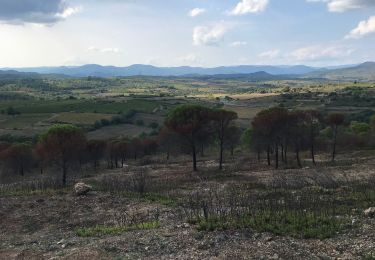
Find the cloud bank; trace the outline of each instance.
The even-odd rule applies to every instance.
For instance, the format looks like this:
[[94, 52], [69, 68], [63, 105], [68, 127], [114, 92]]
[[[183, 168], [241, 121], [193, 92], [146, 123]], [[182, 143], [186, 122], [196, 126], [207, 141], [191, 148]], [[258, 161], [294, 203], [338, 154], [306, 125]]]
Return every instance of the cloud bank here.
[[242, 15], [252, 13], [256, 13], [263, 12], [266, 8], [268, 5], [269, 1], [267, 0], [241, 0], [243, 1], [239, 2], [233, 10], [229, 12], [229, 14], [234, 15]]
[[202, 8], [195, 8], [193, 9], [189, 12], [189, 16], [192, 17], [196, 17], [204, 13], [206, 10]]
[[315, 45], [303, 47], [296, 50], [291, 53], [291, 57], [295, 60], [300, 61], [311, 61], [329, 59], [334, 59], [351, 56], [350, 55], [354, 52], [354, 49], [350, 48], [351, 47], [335, 44], [332, 44], [328, 45]]
[[223, 23], [219, 23], [210, 27], [208, 26], [196, 26], [193, 31], [193, 44], [196, 46], [200, 46], [205, 45], [207, 46], [218, 45], [228, 31], [229, 30], [228, 26]]
[[322, 2], [326, 3], [329, 11], [332, 12], [343, 12], [356, 9], [363, 9], [373, 7], [375, 7], [375, 1], [373, 0], [307, 0], [307, 2]]
[[72, 7], [67, 4], [65, 0], [0, 0], [0, 23], [15, 24], [24, 24], [26, 23], [43, 24], [51, 25], [65, 19], [81, 10], [81, 7]]
[[375, 33], [375, 16], [373, 16], [368, 19], [368, 20], [361, 21], [356, 28], [355, 28], [344, 38], [351, 39], [358, 39], [363, 37], [369, 34], [374, 33]]

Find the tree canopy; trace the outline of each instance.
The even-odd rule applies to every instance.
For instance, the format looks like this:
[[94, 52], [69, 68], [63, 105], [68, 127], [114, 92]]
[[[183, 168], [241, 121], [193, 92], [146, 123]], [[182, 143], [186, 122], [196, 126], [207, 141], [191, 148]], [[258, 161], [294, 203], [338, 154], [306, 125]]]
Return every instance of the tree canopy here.
[[84, 134], [81, 129], [75, 126], [71, 125], [65, 125], [59, 124], [53, 126], [44, 134], [40, 137], [39, 142], [39, 151], [43, 157], [47, 157], [46, 159], [54, 160], [59, 163], [62, 169], [62, 181], [63, 185], [66, 185], [66, 180], [67, 170], [70, 162], [78, 159], [80, 154], [85, 148], [86, 143], [86, 139]]

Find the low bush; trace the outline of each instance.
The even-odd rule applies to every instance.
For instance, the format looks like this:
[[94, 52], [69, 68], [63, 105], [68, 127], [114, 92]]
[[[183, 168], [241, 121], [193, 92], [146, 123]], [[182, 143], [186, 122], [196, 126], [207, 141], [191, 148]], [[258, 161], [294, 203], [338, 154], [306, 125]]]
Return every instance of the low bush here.
[[345, 228], [348, 220], [322, 214], [317, 216], [314, 212], [290, 211], [287, 210], [282, 212], [273, 212], [269, 211], [259, 212], [257, 215], [243, 216], [236, 218], [223, 219], [219, 218], [200, 219], [196, 222], [198, 226], [198, 230], [207, 230], [211, 231], [219, 229], [238, 229], [249, 228], [261, 232], [270, 232], [277, 235], [288, 235], [299, 238], [314, 238], [325, 239], [333, 236]]
[[77, 229], [76, 232], [77, 236], [82, 237], [102, 236], [103, 235], [117, 235], [126, 232], [137, 230], [144, 230], [155, 229], [161, 226], [159, 221], [151, 221], [149, 222], [145, 222], [143, 223], [126, 226], [116, 226], [98, 225], [93, 227], [81, 228]]

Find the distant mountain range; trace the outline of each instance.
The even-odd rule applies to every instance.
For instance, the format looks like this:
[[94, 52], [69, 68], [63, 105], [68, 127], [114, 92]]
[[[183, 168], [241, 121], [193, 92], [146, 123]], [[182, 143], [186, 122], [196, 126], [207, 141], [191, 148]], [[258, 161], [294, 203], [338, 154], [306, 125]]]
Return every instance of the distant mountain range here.
[[93, 64], [87, 64], [89, 65], [78, 66], [46, 67], [24, 68], [10, 68], [11, 70], [15, 70], [21, 72], [33, 72], [43, 74], [61, 74], [76, 77], [85, 77], [89, 76], [106, 77], [135, 76], [174, 76], [197, 75], [237, 74], [248, 74], [262, 71], [274, 75], [280, 75], [295, 74], [300, 75], [320, 70], [316, 68], [301, 65], [295, 66], [260, 66], [254, 65], [226, 66], [212, 68], [194, 67], [185, 66], [177, 67], [158, 67], [150, 65], [145, 65], [137, 64], [126, 67], [104, 66]]
[[306, 74], [304, 77], [313, 78], [322, 78], [332, 80], [352, 80], [375, 81], [375, 62], [366, 62], [356, 66], [330, 70], [324, 71], [317, 71]]
[[[256, 81], [278, 80], [293, 79], [297, 77], [296, 76], [290, 75], [273, 75], [263, 71], [259, 71], [259, 72], [250, 73], [236, 74], [225, 74], [203, 75], [191, 75], [190, 77], [199, 78], [199, 79], [208, 80], [216, 80], [225, 79], [232, 80], [239, 79], [237, 80]], [[189, 75], [184, 76], [189, 77]]]
[[24, 77], [28, 76], [32, 77], [37, 76], [41, 76], [37, 73], [29, 72], [21, 72], [14, 70], [0, 70], [0, 75], [3, 76], [21, 77], [26, 76]]
[[193, 76], [206, 77], [204, 76], [219, 78], [253, 78], [258, 80], [262, 80], [282, 78], [316, 78], [336, 80], [367, 80], [371, 81], [375, 80], [375, 62], [368, 62], [358, 65], [349, 65], [336, 67], [318, 68], [301, 65], [293, 66], [271, 66], [267, 65], [263, 66], [254, 65], [226, 66], [212, 68], [194, 67], [185, 66], [179, 67], [158, 67], [150, 65], [145, 65], [137, 64], [126, 67], [104, 66], [93, 64], [78, 66], [19, 68], [3, 69], [8, 71], [0, 72], [1, 73], [13, 74], [19, 72], [45, 74], [53, 74], [64, 75], [72, 77], [86, 77], [90, 76], [103, 77], [149, 76]]

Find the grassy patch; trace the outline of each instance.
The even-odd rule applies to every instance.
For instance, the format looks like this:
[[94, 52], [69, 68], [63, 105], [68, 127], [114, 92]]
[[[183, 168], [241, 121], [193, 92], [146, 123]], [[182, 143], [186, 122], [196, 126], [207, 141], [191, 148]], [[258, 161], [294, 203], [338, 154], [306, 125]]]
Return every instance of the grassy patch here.
[[119, 194], [122, 196], [129, 198], [136, 199], [143, 202], [154, 203], [172, 207], [177, 205], [177, 201], [176, 199], [169, 196], [165, 196], [160, 194], [153, 193], [149, 193], [141, 194], [133, 192], [121, 192], [117, 194]]
[[216, 230], [249, 228], [261, 232], [270, 232], [277, 235], [285, 235], [300, 238], [314, 238], [323, 239], [331, 237], [347, 229], [356, 227], [351, 224], [349, 216], [353, 214], [353, 209], [358, 209], [358, 212], [372, 204], [375, 199], [373, 189], [364, 189], [363, 187], [357, 191], [352, 191], [352, 189], [343, 187], [338, 189], [307, 189], [291, 191], [282, 190], [270, 192], [264, 191], [265, 192], [258, 191], [256, 195], [249, 196], [246, 191], [240, 192], [240, 188], [232, 189], [215, 194], [206, 194], [190, 196], [188, 201], [183, 205], [189, 222], [197, 225], [198, 230], [211, 231]]
[[307, 212], [290, 211], [282, 212], [268, 212], [264, 212], [253, 215], [234, 219], [234, 218], [227, 219], [213, 218], [197, 220], [198, 230], [206, 230], [210, 231], [234, 228], [237, 229], [246, 228], [250, 228], [260, 232], [270, 232], [277, 235], [288, 235], [299, 238], [314, 238], [325, 239], [333, 236], [345, 228], [347, 221], [344, 219], [340, 219], [336, 217], [323, 215], [317, 216], [313, 213]]
[[176, 206], [177, 204], [177, 200], [171, 197], [153, 193], [148, 193], [141, 196], [140, 196], [137, 194], [133, 194], [134, 197], [134, 195], [137, 197], [146, 202], [155, 203], [167, 206]]
[[23, 128], [33, 126], [37, 124], [46, 120], [52, 116], [52, 114], [48, 113], [44, 113], [46, 114], [24, 114], [13, 116], [0, 115], [0, 128], [7, 129], [19, 128]]
[[12, 106], [22, 114], [34, 114], [53, 113], [72, 112], [72, 111], [80, 113], [93, 113], [116, 114], [119, 112], [127, 113], [131, 109], [147, 113], [150, 113], [161, 104], [156, 101], [137, 99], [131, 99], [124, 102], [118, 102], [106, 100], [85, 100], [75, 99], [73, 100], [46, 100], [42, 102], [38, 100], [26, 101], [22, 100], [12, 101], [5, 101], [0, 104], [0, 110], [3, 110], [10, 106]]
[[363, 258], [365, 260], [375, 260], [375, 252], [369, 252], [371, 253], [367, 253]]
[[125, 232], [137, 230], [146, 230], [155, 229], [161, 226], [159, 221], [152, 221], [150, 222], [146, 222], [138, 224], [127, 226], [116, 226], [98, 225], [94, 227], [82, 228], [77, 229], [76, 232], [77, 236], [82, 237], [88, 237], [106, 235], [117, 235]]
[[63, 112], [54, 117], [50, 120], [53, 123], [64, 123], [80, 125], [91, 125], [100, 120], [103, 119], [109, 120], [112, 119], [113, 115], [108, 114], [92, 113], [77, 113]]

